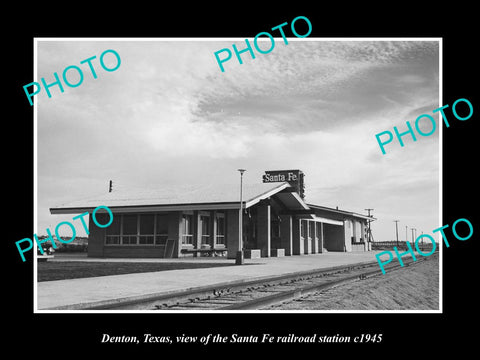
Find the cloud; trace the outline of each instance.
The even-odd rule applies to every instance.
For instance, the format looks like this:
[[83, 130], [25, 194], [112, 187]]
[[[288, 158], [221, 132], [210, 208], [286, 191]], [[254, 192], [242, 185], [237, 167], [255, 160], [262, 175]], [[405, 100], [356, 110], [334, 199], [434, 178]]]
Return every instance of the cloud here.
[[[286, 46], [278, 45], [270, 54], [259, 57], [253, 60], [247, 59], [243, 65], [235, 64], [224, 73], [214, 75], [215, 87], [207, 86], [198, 93], [198, 110], [193, 114], [204, 121], [216, 121], [230, 117], [233, 122], [239, 120], [236, 115], [260, 114], [267, 119], [277, 119], [275, 128], [286, 132], [305, 131], [329, 128], [343, 123], [356, 121], [391, 107], [393, 98], [399, 106], [407, 106], [418, 97], [438, 97], [438, 91], [431, 91], [437, 87], [435, 65], [432, 68], [432, 60], [439, 49], [433, 42], [427, 45], [414, 42], [310, 42], [293, 42]], [[431, 71], [426, 71], [428, 65]]]
[[[258, 182], [264, 169], [299, 168], [306, 172], [307, 198], [322, 205], [340, 206], [359, 211], [372, 205], [386, 216], [393, 214], [430, 213], [436, 204], [431, 199], [438, 181], [438, 134], [406, 142], [405, 148], [393, 143], [387, 147], [388, 155], [382, 156], [374, 137], [378, 132], [399, 127], [438, 107], [438, 46], [436, 42], [410, 41], [291, 41], [286, 45], [278, 38], [273, 52], [251, 59], [247, 53], [243, 54], [244, 63], [240, 66], [234, 54], [221, 73], [213, 53], [236, 42], [240, 47], [244, 39], [213, 41], [42, 41], [39, 45], [38, 76], [48, 76], [93, 55], [99, 56], [104, 49], [114, 49], [121, 55], [122, 63], [118, 70], [110, 73], [99, 71], [97, 80], [86, 77], [82, 86], [55, 93], [51, 100], [41, 93], [38, 104], [38, 140], [39, 206], [42, 210], [42, 221], [47, 222], [47, 208], [69, 197], [75, 199], [85, 194], [103, 191], [109, 179], [124, 185], [236, 181], [236, 168], [247, 167], [247, 179]], [[415, 197], [422, 202], [414, 207]]]

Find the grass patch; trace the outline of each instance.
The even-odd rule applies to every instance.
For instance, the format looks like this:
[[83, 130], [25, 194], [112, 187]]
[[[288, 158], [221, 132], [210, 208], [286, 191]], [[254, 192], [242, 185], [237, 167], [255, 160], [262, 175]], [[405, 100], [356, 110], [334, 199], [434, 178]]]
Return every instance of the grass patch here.
[[192, 269], [216, 267], [231, 266], [235, 263], [227, 263], [223, 264], [215, 263], [207, 263], [195, 262], [189, 263], [185, 262], [159, 263], [153, 263], [144, 262], [140, 263], [126, 262], [97, 262], [75, 261], [58, 262], [52, 261], [50, 262], [39, 262], [37, 268], [38, 282], [46, 281], [70, 279], [94, 277], [135, 273], [151, 272], [184, 269]]

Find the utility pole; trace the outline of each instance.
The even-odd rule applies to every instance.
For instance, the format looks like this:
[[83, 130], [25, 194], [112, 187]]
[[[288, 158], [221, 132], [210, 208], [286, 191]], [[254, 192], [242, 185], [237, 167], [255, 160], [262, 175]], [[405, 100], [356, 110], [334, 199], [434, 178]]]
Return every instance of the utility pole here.
[[396, 243], [397, 249], [399, 244], [398, 233], [398, 224], [399, 220], [394, 220], [394, 221], [396, 224]]
[[[368, 220], [368, 237], [367, 242], [371, 242], [371, 220]], [[375, 210], [373, 208], [369, 208], [364, 210], [368, 211], [368, 217], [372, 217], [371, 212], [371, 211]]]
[[408, 242], [408, 226], [405, 226], [406, 230], [406, 242]]
[[413, 228], [411, 229], [412, 231], [412, 250], [414, 247], [414, 231], [417, 229]]

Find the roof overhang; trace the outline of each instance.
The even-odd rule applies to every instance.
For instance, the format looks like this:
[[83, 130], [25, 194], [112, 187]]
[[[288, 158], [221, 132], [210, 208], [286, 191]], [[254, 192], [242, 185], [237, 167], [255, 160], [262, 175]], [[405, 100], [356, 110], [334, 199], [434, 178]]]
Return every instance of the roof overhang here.
[[330, 208], [322, 206], [310, 204], [307, 205], [313, 209], [316, 209], [330, 212], [345, 215], [351, 217], [363, 219], [372, 221], [377, 220], [377, 219], [372, 216], [364, 215], [352, 212], [350, 212], [342, 210]]
[[[199, 210], [227, 210], [240, 208], [240, 198], [239, 201], [231, 202], [203, 202], [189, 203], [167, 204], [144, 204], [120, 205], [118, 206], [106, 204], [111, 211], [117, 213], [139, 213], [176, 211]], [[243, 200], [244, 208], [248, 208], [278, 193], [283, 193], [282, 198], [286, 199], [290, 206], [296, 209], [309, 209], [297, 193], [282, 192], [291, 187], [288, 182], [283, 182], [263, 193], [257, 195], [252, 198]], [[61, 207], [54, 207], [50, 208], [50, 214], [76, 214], [88, 212], [91, 213], [95, 210], [96, 206], [63, 206]], [[99, 200], [97, 205], [101, 205], [101, 200]]]
[[287, 191], [283, 192], [280, 192], [274, 195], [283, 203], [284, 206], [290, 210], [300, 210], [298, 211], [306, 210], [310, 210], [310, 208], [303, 200], [297, 192], [291, 191]]
[[266, 199], [274, 195], [278, 197], [279, 193], [285, 189], [290, 187], [289, 183], [282, 183], [282, 184], [275, 188], [269, 191], [264, 193], [257, 196], [252, 199], [245, 202], [245, 208], [248, 208], [260, 202], [261, 201]]
[[[176, 211], [197, 210], [220, 210], [239, 209], [239, 202], [235, 203], [209, 203], [183, 204], [161, 205], [152, 205], [130, 206], [111, 206], [107, 207], [113, 212], [118, 213], [139, 213]], [[87, 212], [92, 213], [95, 207], [77, 207], [67, 208], [64, 207], [60, 208], [50, 208], [50, 214], [75, 214]]]
[[315, 216], [313, 216], [313, 220], [314, 222], [318, 222], [335, 225], [343, 226], [344, 224], [344, 222], [342, 221], [334, 220], [321, 217]]

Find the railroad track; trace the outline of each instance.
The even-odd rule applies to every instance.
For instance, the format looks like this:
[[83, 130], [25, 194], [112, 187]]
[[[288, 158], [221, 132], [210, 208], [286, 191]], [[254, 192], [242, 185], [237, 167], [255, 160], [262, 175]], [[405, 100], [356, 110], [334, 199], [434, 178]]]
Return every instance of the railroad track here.
[[[322, 291], [347, 282], [358, 281], [382, 274], [377, 261], [365, 263], [356, 264], [281, 276], [271, 279], [255, 280], [229, 286], [212, 287], [170, 295], [165, 295], [150, 299], [129, 302], [100, 308], [115, 310], [244, 310], [260, 309], [267, 306], [294, 299], [316, 292]], [[412, 259], [404, 260], [404, 266], [414, 265], [419, 262], [428, 260], [428, 257], [419, 257], [415, 263]], [[385, 267], [387, 273], [402, 267], [398, 264]], [[437, 256], [437, 252], [430, 257]]]

